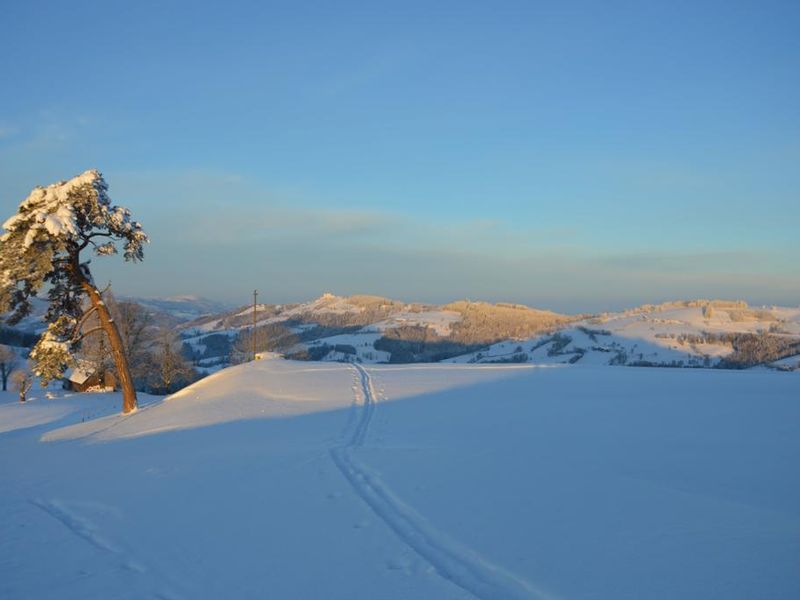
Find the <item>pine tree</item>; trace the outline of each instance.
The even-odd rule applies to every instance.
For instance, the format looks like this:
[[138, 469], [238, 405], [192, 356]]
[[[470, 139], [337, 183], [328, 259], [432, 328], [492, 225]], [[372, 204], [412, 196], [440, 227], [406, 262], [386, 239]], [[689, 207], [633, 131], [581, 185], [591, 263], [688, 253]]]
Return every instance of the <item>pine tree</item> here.
[[[2, 225], [6, 232], [0, 238], [0, 311], [14, 310], [8, 322], [14, 324], [31, 312], [31, 297], [47, 285], [49, 307], [44, 317], [49, 326], [32, 351], [30, 356], [35, 362], [34, 373], [41, 378], [43, 384], [62, 376], [65, 369], [74, 364], [74, 354], [83, 336], [93, 333], [98, 329], [83, 331], [83, 326], [92, 314], [96, 315], [99, 330], [107, 337], [123, 393], [123, 411], [127, 413], [136, 408], [136, 395], [120, 334], [91, 276], [88, 260], [82, 262], [81, 253], [91, 247], [99, 257], [118, 253], [117, 243], [122, 242], [124, 259], [135, 262], [143, 259], [143, 245], [149, 241], [139, 223], [131, 220], [129, 209], [111, 205], [106, 182], [98, 171], [90, 170], [70, 180], [56, 183], [46, 187], [36, 187], [20, 205], [17, 213]], [[83, 311], [84, 301], [88, 298], [89, 310]]]

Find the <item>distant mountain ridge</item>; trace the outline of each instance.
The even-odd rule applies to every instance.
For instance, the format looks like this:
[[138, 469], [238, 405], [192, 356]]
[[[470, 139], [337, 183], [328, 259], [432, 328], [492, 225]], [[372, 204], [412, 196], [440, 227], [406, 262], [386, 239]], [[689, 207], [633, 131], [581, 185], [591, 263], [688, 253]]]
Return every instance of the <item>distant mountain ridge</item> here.
[[228, 303], [191, 295], [182, 295], [163, 298], [123, 296], [119, 299], [137, 303], [149, 310], [168, 314], [183, 322], [197, 319], [207, 315], [223, 313], [232, 309], [235, 305]]
[[[259, 337], [258, 346], [298, 359], [353, 360], [364, 362], [381, 362], [398, 361], [403, 356], [417, 360], [436, 360], [465, 353], [477, 347], [516, 335], [529, 336], [556, 328], [575, 318], [519, 305], [463, 301], [442, 305], [402, 302], [378, 296], [362, 295], [343, 297], [326, 293], [313, 301], [296, 304], [260, 304], [255, 307], [247, 306], [219, 315], [204, 317], [180, 326], [187, 344], [191, 347], [195, 360], [202, 365], [218, 364], [224, 352], [230, 352], [232, 341], [252, 330], [254, 315]], [[411, 340], [418, 347], [410, 354], [397, 346]]]
[[[548, 364], [570, 363], [639, 366], [707, 367], [725, 366], [737, 369], [765, 363], [783, 369], [800, 368], [800, 308], [751, 308], [744, 301], [690, 300], [642, 306], [620, 312], [595, 315], [564, 315], [517, 304], [462, 301], [441, 305], [401, 302], [377, 296], [342, 297], [327, 293], [311, 302], [281, 305], [260, 304], [255, 307], [256, 347], [297, 359], [363, 362], [457, 362], [480, 363], [505, 362]], [[253, 329], [254, 307], [246, 306], [218, 315], [211, 315], [180, 325], [188, 351], [200, 367], [218, 368], [225, 365], [236, 352], [235, 341], [240, 340], [239, 359], [245, 359], [253, 340], [242, 341]]]
[[[222, 302], [201, 297], [187, 295], [162, 298], [123, 296], [116, 296], [118, 301], [137, 303], [145, 308], [156, 321], [173, 325], [201, 318], [206, 315], [225, 313], [234, 307], [231, 303]], [[16, 325], [15, 329], [30, 333], [40, 333], [45, 330], [44, 316], [48, 307], [48, 301], [44, 298], [35, 297], [31, 299], [32, 312]]]

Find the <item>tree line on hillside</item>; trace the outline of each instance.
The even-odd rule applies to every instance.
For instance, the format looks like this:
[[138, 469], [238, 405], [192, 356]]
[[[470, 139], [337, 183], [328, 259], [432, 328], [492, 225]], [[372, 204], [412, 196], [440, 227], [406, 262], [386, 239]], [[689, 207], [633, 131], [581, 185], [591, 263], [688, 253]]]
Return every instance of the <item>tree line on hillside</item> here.
[[395, 363], [430, 362], [438, 362], [445, 359], [479, 350], [486, 347], [487, 343], [468, 343], [448, 337], [441, 337], [431, 328], [423, 326], [403, 326], [387, 329], [382, 337], [377, 340], [374, 345], [375, 349], [390, 352], [390, 362]]
[[779, 323], [773, 323], [768, 329], [753, 333], [743, 332], [712, 332], [704, 331], [697, 333], [685, 333], [677, 334], [659, 333], [654, 337], [674, 339], [678, 344], [694, 346], [707, 345], [719, 345], [731, 348], [731, 353], [724, 357], [718, 364], [718, 368], [731, 368], [736, 369], [747, 368], [757, 365], [768, 364], [784, 358], [800, 354], [800, 340], [796, 337], [785, 335]]

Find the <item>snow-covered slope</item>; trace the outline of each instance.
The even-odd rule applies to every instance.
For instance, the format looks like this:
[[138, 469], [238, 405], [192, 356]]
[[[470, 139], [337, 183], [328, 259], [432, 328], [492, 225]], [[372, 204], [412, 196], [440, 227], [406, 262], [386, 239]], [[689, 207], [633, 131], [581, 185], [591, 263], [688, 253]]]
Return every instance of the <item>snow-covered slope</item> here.
[[795, 469], [800, 446], [800, 375], [751, 371], [580, 368], [576, 366], [486, 365], [354, 365], [263, 360], [222, 371], [165, 400], [146, 398], [142, 409], [128, 416], [118, 415], [119, 398], [109, 394], [46, 398], [36, 391], [30, 404], [20, 405], [10, 395], [0, 396], [0, 486], [0, 598], [168, 598], [172, 599], [263, 598], [399, 599], [534, 598], [794, 599], [800, 596], [800, 484]]
[[134, 302], [143, 306], [150, 311], [169, 315], [181, 322], [195, 320], [207, 315], [220, 313], [233, 309], [232, 304], [190, 295], [163, 298], [143, 297], [127, 297], [121, 298], [127, 301]]
[[[256, 326], [288, 322], [321, 324], [327, 326], [370, 326], [379, 329], [403, 325], [433, 326], [445, 334], [449, 331], [449, 325], [460, 320], [460, 315], [454, 311], [438, 310], [433, 306], [418, 304], [408, 304], [376, 296], [359, 296], [343, 297], [325, 293], [317, 299], [299, 304], [272, 305], [260, 304], [255, 307]], [[186, 324], [184, 331], [198, 333], [237, 331], [251, 327], [253, 323], [253, 306], [247, 306], [218, 315], [211, 315]]]
[[261, 338], [268, 341], [270, 349], [279, 351], [293, 358], [370, 363], [396, 361], [401, 353], [397, 348], [409, 342], [412, 349], [402, 348], [402, 354], [411, 354], [415, 360], [428, 361], [430, 354], [445, 354], [449, 356], [466, 353], [477, 344], [491, 343], [514, 333], [530, 335], [548, 330], [574, 319], [555, 313], [519, 305], [461, 301], [442, 306], [400, 302], [381, 297], [361, 295], [342, 297], [327, 293], [310, 302], [288, 305], [260, 305], [241, 308], [222, 315], [205, 317], [182, 326], [184, 339], [199, 363], [226, 365], [232, 342], [242, 332], [252, 331], [254, 320]]
[[[740, 303], [683, 302], [642, 307], [621, 313], [607, 314], [576, 322], [552, 335], [546, 335], [531, 339], [505, 341], [480, 350], [454, 358], [448, 362], [529, 362], [537, 364], [558, 364], [562, 363], [704, 367], [716, 366], [723, 360], [730, 358], [739, 342], [769, 342], [780, 346], [775, 352], [786, 346], [785, 352], [800, 359], [800, 309], [774, 307], [754, 309]], [[796, 366], [797, 360], [790, 358], [766, 362], [786, 368]], [[743, 334], [745, 339], [736, 339]]]
[[[44, 321], [44, 314], [46, 313], [48, 306], [47, 300], [36, 297], [31, 297], [31, 313], [14, 325], [14, 329], [27, 333], [40, 334], [46, 329], [46, 325]], [[0, 324], [4, 324], [3, 318], [9, 315], [0, 313]]]

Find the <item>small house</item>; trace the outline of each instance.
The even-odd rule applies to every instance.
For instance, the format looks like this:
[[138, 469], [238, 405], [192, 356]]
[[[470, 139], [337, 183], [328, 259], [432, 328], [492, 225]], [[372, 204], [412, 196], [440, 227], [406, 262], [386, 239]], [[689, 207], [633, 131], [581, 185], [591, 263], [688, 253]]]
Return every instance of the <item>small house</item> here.
[[112, 372], [108, 370], [98, 368], [93, 364], [86, 362], [81, 362], [74, 368], [67, 371], [64, 377], [64, 388], [76, 392], [83, 392], [96, 388], [117, 389], [117, 384], [116, 378]]

